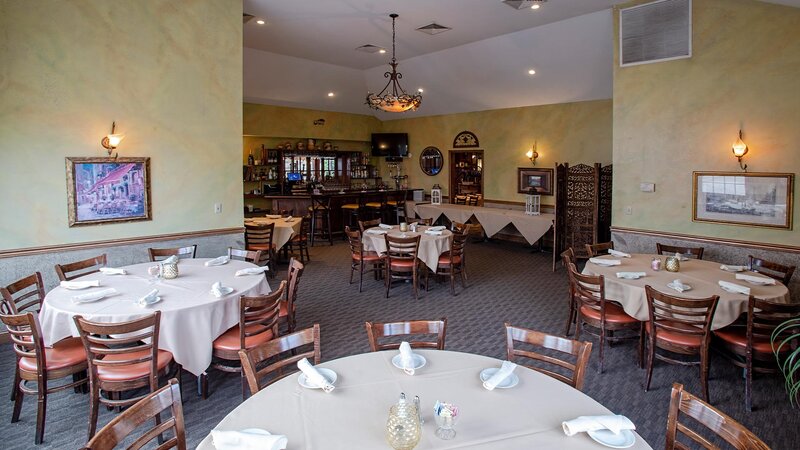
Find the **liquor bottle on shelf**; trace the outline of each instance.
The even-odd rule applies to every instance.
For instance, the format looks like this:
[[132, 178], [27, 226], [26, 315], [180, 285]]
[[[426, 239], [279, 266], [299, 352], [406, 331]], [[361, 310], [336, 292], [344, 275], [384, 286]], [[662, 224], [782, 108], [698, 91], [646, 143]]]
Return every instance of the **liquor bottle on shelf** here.
[[254, 165], [254, 158], [252, 152], [252, 150], [250, 150], [248, 157], [248, 165]]

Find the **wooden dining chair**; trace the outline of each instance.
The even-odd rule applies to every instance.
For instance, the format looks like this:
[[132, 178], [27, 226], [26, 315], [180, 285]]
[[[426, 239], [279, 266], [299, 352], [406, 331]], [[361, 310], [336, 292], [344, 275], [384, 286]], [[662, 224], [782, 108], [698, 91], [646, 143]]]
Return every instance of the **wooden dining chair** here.
[[97, 256], [76, 262], [65, 264], [55, 264], [55, 271], [60, 281], [69, 281], [85, 275], [99, 272], [99, 269], [107, 264], [107, 258], [105, 253]]
[[[606, 341], [613, 343], [621, 340], [639, 338], [641, 330], [641, 323], [635, 318], [627, 314], [620, 305], [607, 299], [605, 293], [605, 281], [603, 275], [585, 275], [578, 272], [574, 264], [569, 263], [568, 267], [571, 288], [574, 293], [576, 312], [576, 328], [575, 339], [580, 340], [581, 335], [584, 331], [599, 338], [599, 372], [604, 373], [604, 349]], [[631, 332], [626, 335], [620, 335], [616, 332], [625, 330]]]
[[[159, 375], [167, 375], [170, 364], [174, 367], [173, 373], [180, 377], [180, 366], [175, 363], [171, 352], [159, 349], [160, 321], [161, 311], [156, 311], [151, 315], [130, 321], [114, 323], [105, 323], [90, 321], [79, 315], [73, 317], [88, 359], [90, 398], [88, 433], [88, 440], [93, 437], [96, 430], [99, 406], [101, 403], [110, 407], [123, 407], [131, 405], [144, 398], [145, 394], [122, 399], [119, 393], [144, 388], [150, 393], [157, 391]], [[102, 393], [110, 395], [105, 397]]]
[[228, 247], [228, 257], [232, 260], [238, 260], [248, 262], [257, 265], [261, 260], [261, 250], [248, 250]]
[[[215, 339], [212, 344], [212, 356], [214, 360], [210, 367], [227, 373], [239, 373], [241, 377], [242, 396], [245, 397], [245, 378], [240, 365], [230, 365], [231, 361], [239, 362], [239, 350], [246, 350], [273, 339], [279, 335], [278, 325], [281, 299], [285, 294], [287, 282], [282, 280], [278, 289], [266, 295], [254, 296], [240, 296], [239, 323]], [[208, 397], [208, 375], [204, 373], [200, 376], [201, 392], [204, 399]]]
[[148, 248], [149, 257], [151, 262], [159, 261], [167, 258], [171, 256], [176, 256], [179, 258], [195, 258], [196, 256], [197, 245], [174, 248]]
[[[583, 388], [586, 367], [591, 353], [592, 343], [578, 341], [546, 334], [538, 331], [513, 326], [505, 322], [507, 359], [513, 362], [517, 362], [517, 357], [528, 358], [544, 364], [548, 367], [557, 366], [551, 370], [538, 366], [524, 365], [529, 368], [552, 377], [569, 385], [579, 390]], [[537, 346], [546, 349], [570, 355], [574, 358], [574, 362], [567, 361], [534, 351]]]
[[749, 255], [748, 258], [751, 270], [773, 278], [788, 286], [789, 283], [796, 268], [796, 266], [789, 266], [769, 261]]
[[[715, 442], [703, 436], [704, 432], [695, 431], [690, 426], [696, 427], [698, 423], [703, 426], [702, 430], [712, 433], [717, 439], [721, 439], [728, 443], [737, 450], [767, 450], [771, 448], [754, 434], [725, 413], [705, 402], [699, 398], [684, 390], [683, 384], [673, 383], [667, 421], [666, 440], [666, 450], [686, 450], [697, 447], [695, 445], [689, 446], [678, 439], [692, 441], [701, 447], [708, 449], [715, 449], [719, 448]], [[694, 421], [680, 421], [681, 416], [690, 417]]]
[[281, 300], [279, 315], [279, 327], [286, 323], [288, 333], [294, 332], [296, 325], [296, 305], [297, 291], [299, 284], [299, 280], [304, 271], [304, 265], [292, 257], [289, 262], [289, 266], [287, 272], [287, 286], [285, 299]]
[[608, 242], [599, 243], [593, 244], [585, 244], [585, 246], [587, 253], [590, 258], [596, 256], [608, 254], [608, 250], [614, 250], [614, 244], [612, 240]]
[[675, 253], [679, 253], [684, 256], [689, 257], [693, 257], [699, 260], [703, 260], [704, 247], [686, 247], [674, 246], [658, 243], [656, 244], [657, 250], [658, 255], [664, 255], [664, 252], [673, 254]]
[[471, 224], [467, 223], [463, 223], [455, 221], [451, 222], [451, 231], [454, 233], [462, 233], [469, 234], [469, 231], [471, 227]]
[[[746, 326], [735, 324], [713, 331], [714, 339], [711, 346], [733, 364], [745, 369], [745, 405], [748, 411], [752, 411], [752, 386], [753, 372], [766, 373], [780, 372], [776, 362], [776, 352], [785, 356], [800, 343], [800, 331], [795, 328], [782, 329], [777, 335], [773, 336], [775, 329], [787, 321], [800, 319], [800, 304], [779, 304], [760, 299], [750, 294], [748, 301], [747, 319]], [[793, 345], [785, 345], [777, 348], [779, 342], [784, 341]], [[772, 341], [777, 342], [773, 347]]]
[[384, 236], [386, 248], [385, 261], [385, 284], [386, 298], [388, 298], [393, 280], [410, 280], [413, 288], [414, 298], [418, 300], [419, 268], [419, 261], [417, 257], [421, 238], [421, 235], [406, 237], [394, 236], [387, 233]]
[[162, 421], [152, 428], [140, 434], [127, 449], [137, 449], [158, 437], [163, 436], [165, 432], [170, 432], [170, 437], [157, 446], [159, 450], [164, 450], [174, 448], [181, 450], [187, 450], [181, 393], [179, 381], [173, 378], [169, 380], [165, 386], [152, 393], [148, 394], [135, 404], [124, 411], [96, 433], [82, 450], [110, 450], [114, 449], [143, 424], [149, 420], [153, 420], [169, 409], [170, 416], [166, 421]]
[[366, 229], [372, 228], [378, 226], [382, 223], [382, 219], [380, 217], [375, 219], [369, 220], [360, 220], [358, 221], [359, 229], [362, 234], [364, 233]]
[[[711, 337], [711, 324], [719, 299], [716, 295], [706, 298], [683, 298], [657, 291], [649, 285], [645, 285], [649, 315], [649, 320], [645, 323], [644, 331], [641, 335], [639, 350], [641, 360], [646, 347], [647, 349], [647, 366], [645, 391], [649, 390], [655, 358], [668, 363], [682, 365], [699, 365], [703, 399], [708, 401], [709, 344]], [[699, 355], [699, 361], [680, 360], [658, 353], [655, 349], [682, 355]]]
[[261, 251], [261, 259], [257, 265], [262, 266], [266, 265], [269, 269], [270, 276], [274, 279], [275, 275], [274, 259], [275, 257], [276, 247], [273, 241], [275, 222], [267, 224], [245, 224], [245, 249], [252, 251]]
[[[568, 304], [569, 310], [564, 335], [565, 336], [569, 335], [572, 324], [576, 322], [577, 318], [577, 304], [578, 302], [575, 291], [571, 282], [568, 282]], [[563, 266], [569, 271], [569, 264], [577, 265], [577, 261], [572, 247], [569, 247], [560, 254]]]
[[[457, 274], [461, 280], [462, 288], [467, 288], [467, 277], [466, 268], [465, 249], [468, 238], [468, 228], [461, 233], [453, 233], [450, 239], [450, 250], [441, 254], [438, 259], [435, 275], [449, 277], [451, 295], [457, 295], [455, 291], [455, 278]], [[429, 271], [426, 270], [426, 289], [428, 284], [428, 275]]]
[[[304, 358], [308, 358], [313, 365], [318, 365], [321, 357], [320, 350], [320, 328], [318, 323], [313, 326], [266, 342], [247, 350], [240, 350], [239, 355], [241, 363], [251, 394], [255, 394], [261, 389], [296, 371], [296, 363]], [[269, 365], [263, 366], [263, 361], [270, 361]], [[259, 365], [264, 367], [258, 369]], [[288, 367], [289, 371], [284, 372]]]
[[[17, 314], [14, 303], [4, 300], [0, 306], [0, 319], [6, 326], [16, 359], [12, 399], [14, 403], [11, 422], [16, 423], [19, 419], [25, 395], [37, 395], [37, 413], [35, 439], [35, 444], [39, 446], [43, 441], [45, 426], [48, 395], [71, 388], [77, 388], [86, 384], [87, 357], [79, 338], [67, 338], [56, 343], [50, 348], [45, 347], [38, 315], [30, 311]], [[52, 386], [49, 382], [71, 376], [73, 382]], [[31, 388], [27, 383], [36, 384]]]
[[[394, 322], [366, 322], [365, 324], [371, 351], [377, 351], [399, 349], [400, 342], [393, 340], [392, 342], [380, 343], [381, 339], [387, 337], [402, 337], [407, 340], [412, 348], [418, 348], [444, 350], [446, 333], [447, 319], [442, 318], [438, 320], [417, 320]], [[425, 335], [436, 335], [436, 341], [427, 341], [419, 338]], [[408, 340], [404, 337], [410, 337]]]
[[305, 263], [306, 261], [310, 261], [309, 244], [309, 237], [311, 233], [310, 222], [311, 224], [311, 216], [305, 216], [301, 218], [300, 231], [289, 239], [289, 241], [284, 245], [285, 252], [284, 257], [288, 259], [290, 253], [293, 253], [297, 249], [299, 258], [301, 263]]
[[361, 237], [361, 233], [357, 230], [351, 231], [349, 226], [345, 226], [345, 232], [350, 247], [351, 259], [350, 285], [353, 283], [353, 274], [357, 269], [359, 272], [359, 293], [362, 293], [363, 279], [363, 273], [374, 272], [376, 281], [384, 269], [385, 257], [373, 251], [365, 251]]
[[424, 226], [431, 226], [433, 222], [433, 218], [418, 218], [413, 220], [415, 222], [419, 225]]

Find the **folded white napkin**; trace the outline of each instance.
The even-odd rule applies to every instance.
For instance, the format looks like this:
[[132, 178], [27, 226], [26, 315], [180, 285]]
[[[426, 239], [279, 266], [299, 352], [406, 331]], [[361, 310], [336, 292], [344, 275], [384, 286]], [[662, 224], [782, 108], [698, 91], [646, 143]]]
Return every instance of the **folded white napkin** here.
[[508, 361], [504, 361], [500, 369], [493, 375], [482, 384], [484, 388], [491, 391], [495, 388], [509, 376], [510, 376], [517, 366], [515, 363]]
[[145, 307], [157, 301], [158, 295], [158, 289], [152, 289], [149, 293], [142, 297], [137, 300], [137, 305], [141, 307]]
[[742, 286], [738, 284], [719, 280], [718, 283], [721, 287], [729, 291], [746, 295], [750, 296], [750, 288], [748, 287]]
[[572, 436], [580, 432], [593, 431], [607, 429], [617, 434], [624, 430], [635, 430], [635, 425], [626, 417], [622, 415], [606, 415], [602, 416], [581, 416], [571, 420], [562, 422], [562, 428], [567, 436]]
[[278, 215], [267, 214], [265, 217], [269, 219], [277, 219], [281, 218], [281, 215], [278, 214]]
[[227, 294], [226, 293], [227, 288], [226, 287], [222, 285], [222, 283], [218, 281], [213, 284], [211, 288], [211, 292], [215, 297], [220, 298]]
[[365, 233], [368, 234], [382, 235], [388, 233], [385, 230], [376, 228], [373, 228], [366, 230]]
[[78, 303], [86, 303], [96, 301], [106, 297], [118, 293], [114, 288], [108, 288], [103, 290], [77, 295], [72, 297], [72, 302], [77, 304]]
[[443, 231], [441, 230], [436, 230], [428, 229], [423, 233], [430, 235], [438, 236], [443, 235]]
[[235, 276], [257, 275], [269, 270], [267, 266], [262, 266], [258, 267], [248, 268], [238, 270], [235, 272]]
[[177, 255], [172, 255], [160, 262], [163, 264], [171, 264], [178, 263], [179, 261], [179, 259]]
[[634, 279], [640, 278], [646, 276], [646, 272], [617, 272], [616, 274], [617, 278]]
[[214, 446], [218, 450], [285, 450], [288, 444], [288, 440], [286, 436], [282, 435], [273, 435], [265, 430], [255, 429], [249, 429], [240, 431], [228, 431], [212, 430], [211, 434]]
[[759, 284], [775, 285], [777, 280], [770, 278], [766, 277], [749, 275], [740, 273], [737, 273], [735, 276], [736, 279], [754, 283]]
[[378, 225], [378, 226], [383, 229], [392, 229], [393, 227], [392, 225], [386, 224], [382, 224], [382, 223]]
[[406, 374], [413, 376], [415, 373], [414, 365], [415, 366], [414, 358], [414, 354], [409, 343], [405, 341], [402, 341], [399, 348], [400, 356], [400, 364]]
[[683, 255], [679, 252], [675, 252], [674, 256], [680, 261], [688, 261], [690, 258]]
[[675, 279], [675, 280], [668, 284], [668, 286], [672, 289], [682, 293], [682, 292], [687, 291], [691, 289], [691, 286], [688, 285], [683, 283], [680, 279]]
[[614, 266], [621, 265], [621, 261], [613, 259], [589, 258], [589, 262], [590, 262], [597, 265], [606, 266]]
[[446, 227], [444, 226], [432, 226], [428, 228], [428, 230], [435, 231], [442, 231], [446, 229]]
[[747, 269], [747, 267], [746, 266], [738, 265], [721, 265], [719, 269], [731, 272], [737, 272], [742, 271]]
[[631, 256], [630, 254], [625, 252], [619, 251], [613, 249], [609, 249], [608, 252], [610, 255], [618, 257], [630, 258]]
[[223, 255], [205, 262], [204, 265], [207, 267], [215, 266], [219, 266], [227, 264], [230, 260], [230, 259], [227, 255]]
[[291, 216], [289, 216], [284, 219], [285, 222], [290, 222], [294, 220], [295, 219]]
[[101, 273], [102, 273], [106, 275], [124, 275], [128, 273], [123, 269], [119, 268], [113, 268], [103, 267], [99, 269]]
[[100, 287], [100, 280], [85, 280], [83, 281], [75, 280], [73, 281], [61, 281], [59, 286], [69, 289], [82, 289], [92, 287]]
[[304, 358], [297, 362], [298, 368], [305, 374], [310, 385], [311, 384], [320, 387], [324, 392], [329, 393], [336, 388], [310, 363], [307, 358]]

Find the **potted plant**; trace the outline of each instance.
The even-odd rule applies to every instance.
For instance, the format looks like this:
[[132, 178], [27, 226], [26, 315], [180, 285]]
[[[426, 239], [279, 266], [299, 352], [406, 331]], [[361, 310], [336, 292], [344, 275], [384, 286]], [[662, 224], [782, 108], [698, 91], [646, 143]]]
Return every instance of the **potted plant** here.
[[[784, 377], [786, 390], [789, 395], [790, 401], [793, 406], [798, 399], [800, 392], [800, 347], [793, 343], [800, 339], [800, 318], [792, 318], [780, 324], [773, 332], [771, 336], [772, 347], [779, 367]], [[791, 350], [782, 355], [781, 353], [785, 346], [792, 346]]]

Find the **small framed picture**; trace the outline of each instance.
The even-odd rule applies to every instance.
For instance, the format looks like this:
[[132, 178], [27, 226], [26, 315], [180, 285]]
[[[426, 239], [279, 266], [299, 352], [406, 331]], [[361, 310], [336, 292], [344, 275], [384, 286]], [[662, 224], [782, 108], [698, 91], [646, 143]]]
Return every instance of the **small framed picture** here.
[[532, 192], [541, 195], [553, 195], [553, 183], [554, 169], [550, 168], [544, 168], [540, 169], [532, 168], [518, 168], [518, 193], [526, 194]]
[[792, 229], [792, 199], [794, 174], [784, 173], [699, 172], [693, 172], [693, 221], [698, 222], [724, 223], [741, 225], [787, 229]]

